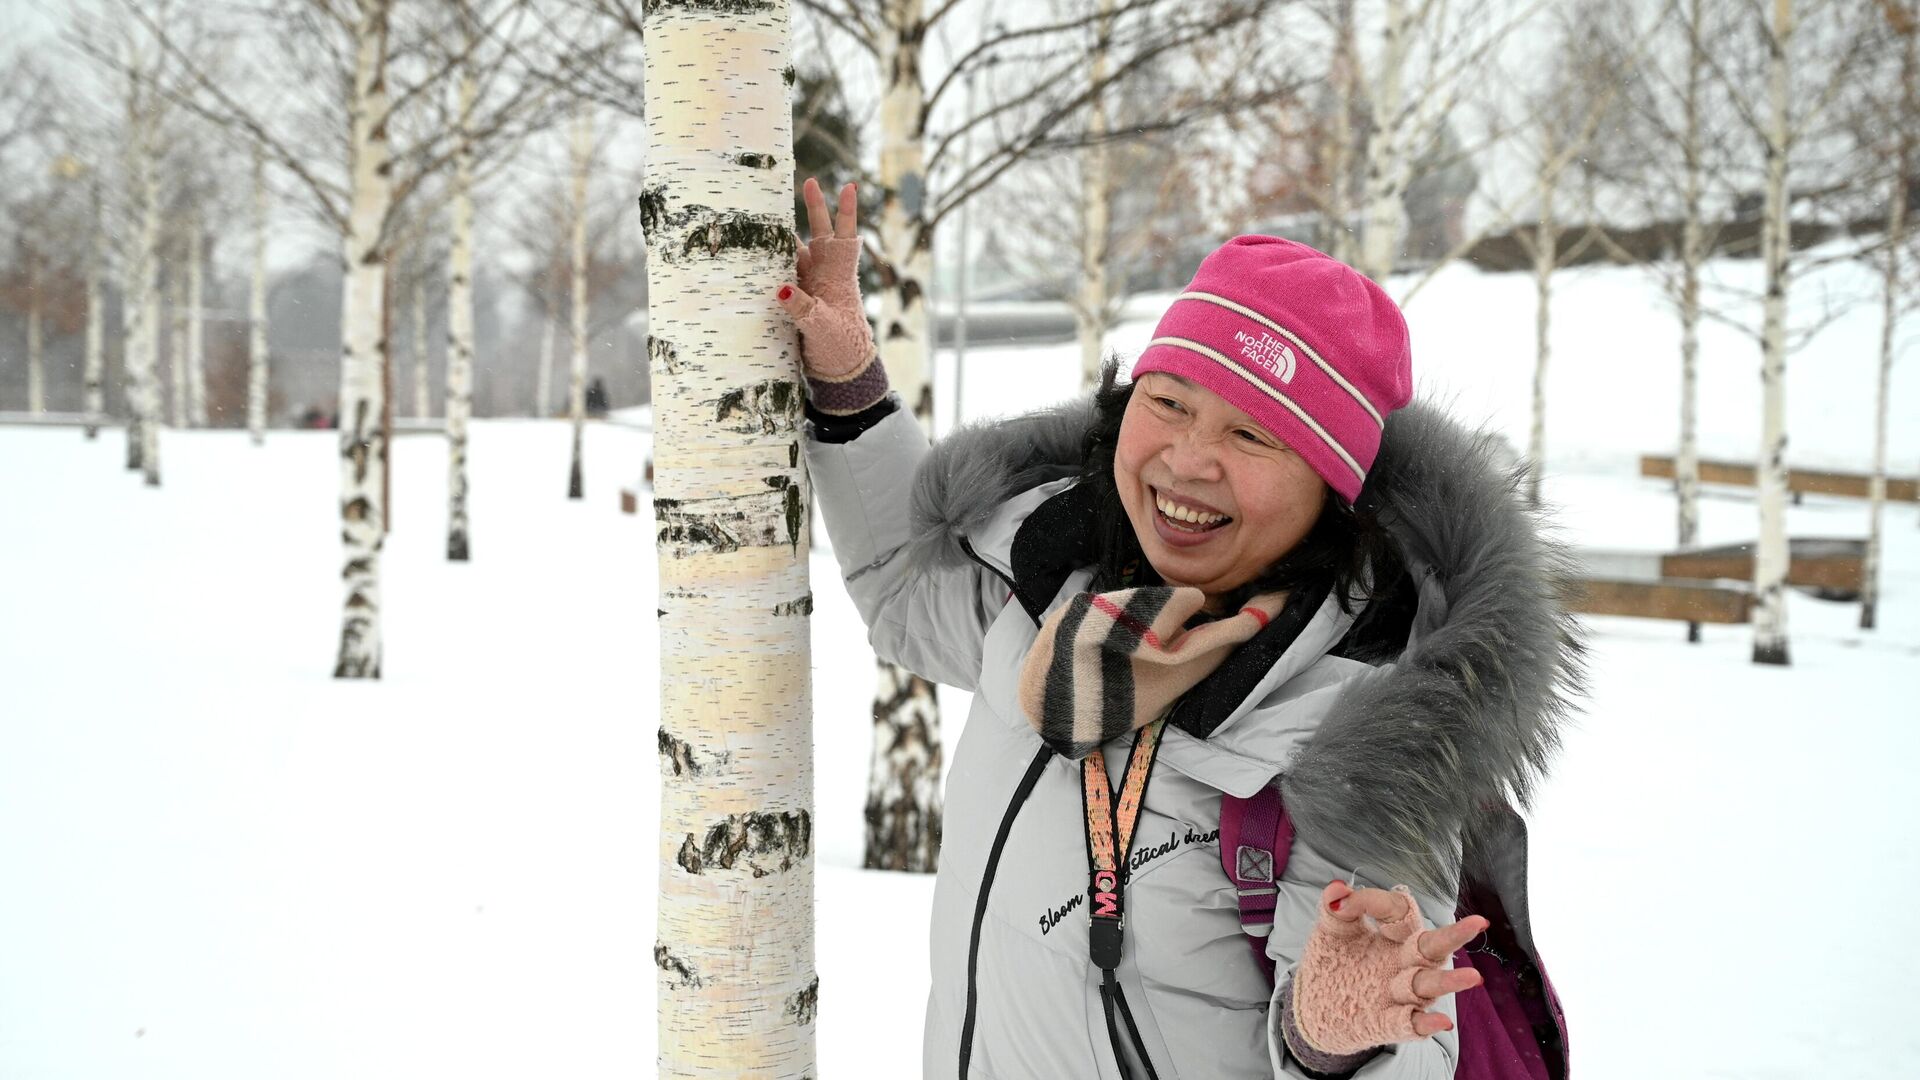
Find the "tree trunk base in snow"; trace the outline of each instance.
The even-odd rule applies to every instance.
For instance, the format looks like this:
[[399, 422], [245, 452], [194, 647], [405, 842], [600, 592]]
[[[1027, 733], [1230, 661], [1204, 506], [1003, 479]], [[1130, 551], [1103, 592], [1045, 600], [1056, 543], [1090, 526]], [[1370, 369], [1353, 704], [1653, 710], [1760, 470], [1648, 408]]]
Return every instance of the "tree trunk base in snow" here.
[[935, 688], [929, 681], [881, 660], [880, 689], [873, 706], [874, 742], [866, 818], [865, 868], [932, 874], [937, 868], [943, 828], [940, 786], [943, 753]]
[[583, 480], [581, 464], [577, 461], [571, 466], [568, 493], [568, 499], [583, 499]]
[[1752, 661], [1757, 664], [1762, 664], [1782, 666], [1790, 666], [1790, 661], [1787, 645], [1783, 643], [1768, 645], [1756, 643], [1753, 649]]
[[449, 561], [457, 561], [464, 562], [469, 561], [470, 556], [468, 539], [465, 533], [455, 533], [449, 535], [448, 542], [447, 557]]
[[1859, 628], [1865, 630], [1872, 630], [1876, 628], [1877, 610], [1877, 604], [1872, 601], [1866, 601], [1862, 606], [1859, 624]]
[[1701, 624], [1696, 622], [1688, 622], [1687, 636], [1688, 643], [1696, 644], [1701, 643], [1702, 637]]

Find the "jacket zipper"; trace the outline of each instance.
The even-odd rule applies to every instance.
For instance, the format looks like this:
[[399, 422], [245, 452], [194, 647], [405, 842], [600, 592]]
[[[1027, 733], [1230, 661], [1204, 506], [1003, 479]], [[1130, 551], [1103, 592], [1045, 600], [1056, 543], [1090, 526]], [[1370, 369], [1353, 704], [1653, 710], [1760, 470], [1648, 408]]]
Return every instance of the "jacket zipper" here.
[[959, 536], [957, 541], [962, 550], [968, 557], [993, 574], [1007, 585], [1010, 592], [1017, 592], [1017, 588], [1013, 579], [989, 563], [976, 552], [968, 538], [964, 536]]
[[977, 1013], [977, 968], [982, 929], [994, 877], [1013, 823], [1024, 803], [1029, 797], [1054, 751], [1043, 745], [1033, 758], [1009, 802], [992, 845], [981, 882], [971, 932], [967, 965], [966, 1005], [959, 1049], [958, 1078], [968, 1080], [972, 1045]]

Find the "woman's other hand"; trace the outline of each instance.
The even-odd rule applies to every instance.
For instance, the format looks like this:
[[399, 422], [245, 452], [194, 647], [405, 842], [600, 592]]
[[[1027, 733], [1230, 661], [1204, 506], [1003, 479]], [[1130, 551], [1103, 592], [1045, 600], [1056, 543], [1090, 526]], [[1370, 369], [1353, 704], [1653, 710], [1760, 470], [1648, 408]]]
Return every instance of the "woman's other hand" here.
[[1427, 1010], [1439, 998], [1481, 985], [1481, 975], [1471, 968], [1444, 969], [1449, 957], [1488, 927], [1487, 919], [1475, 915], [1441, 928], [1429, 930], [1411, 894], [1405, 890], [1355, 889], [1336, 881], [1323, 890], [1319, 919], [1293, 977], [1294, 1021], [1301, 1035], [1318, 1050], [1336, 1054], [1355, 1053], [1385, 1044], [1425, 1038], [1454, 1026], [1445, 1014]]
[[802, 361], [808, 377], [839, 382], [859, 373], [874, 356], [874, 341], [859, 294], [858, 271], [862, 245], [857, 233], [857, 187], [849, 182], [839, 192], [837, 214], [829, 210], [819, 183], [810, 177], [801, 186], [811, 237], [798, 245], [797, 284], [783, 285], [776, 295], [802, 335]]

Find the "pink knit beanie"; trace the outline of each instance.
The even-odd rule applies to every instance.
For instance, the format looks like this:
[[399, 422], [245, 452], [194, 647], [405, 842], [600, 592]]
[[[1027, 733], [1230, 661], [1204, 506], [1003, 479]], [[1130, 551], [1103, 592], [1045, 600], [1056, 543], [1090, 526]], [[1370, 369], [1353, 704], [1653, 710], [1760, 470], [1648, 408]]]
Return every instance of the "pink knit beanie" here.
[[1401, 311], [1378, 285], [1354, 269], [1306, 245], [1271, 236], [1242, 235], [1209, 254], [1186, 289], [1163, 316], [1132, 374], [1164, 372], [1194, 381], [1242, 410], [1304, 458], [1349, 505], [1357, 497], [1380, 446], [1385, 415], [1407, 404], [1412, 394], [1409, 336]]

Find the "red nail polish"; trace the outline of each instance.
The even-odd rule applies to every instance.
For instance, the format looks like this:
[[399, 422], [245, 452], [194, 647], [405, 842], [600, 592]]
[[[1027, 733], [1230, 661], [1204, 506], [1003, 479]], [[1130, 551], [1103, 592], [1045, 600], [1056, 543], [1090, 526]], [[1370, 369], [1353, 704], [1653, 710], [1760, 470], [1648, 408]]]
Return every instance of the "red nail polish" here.
[[790, 298], [793, 291], [791, 286], [782, 285], [778, 293], [778, 299], [784, 301]]
[[1338, 899], [1336, 899], [1330, 902], [1330, 909], [1337, 912], [1340, 908], [1342, 901]]

